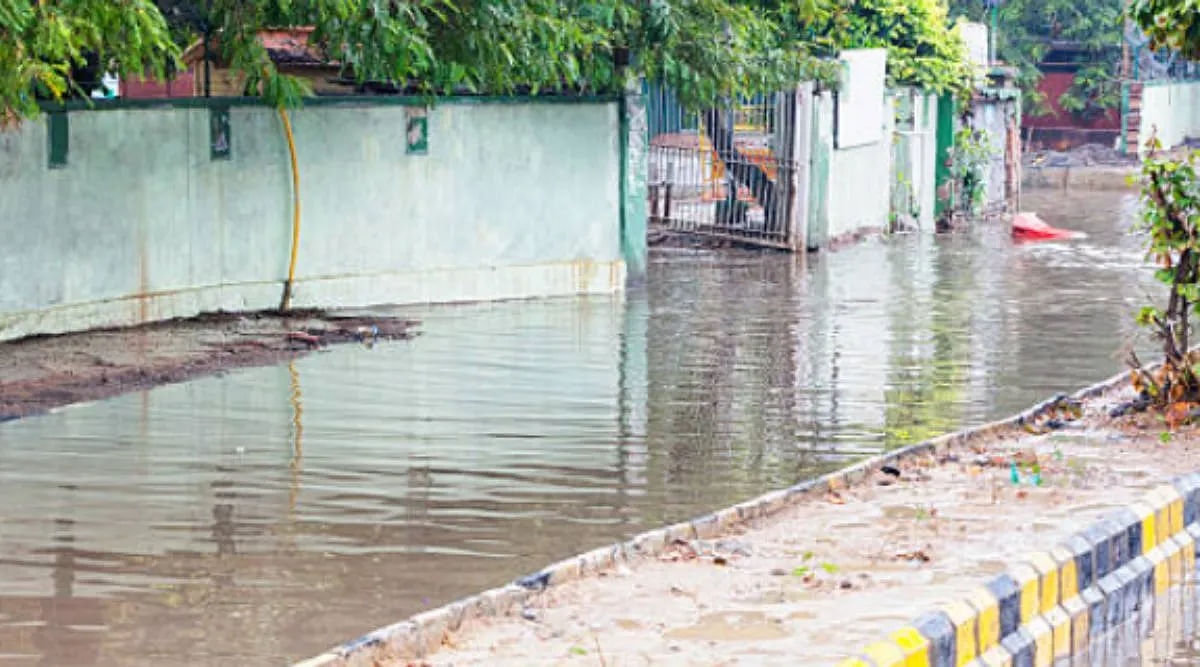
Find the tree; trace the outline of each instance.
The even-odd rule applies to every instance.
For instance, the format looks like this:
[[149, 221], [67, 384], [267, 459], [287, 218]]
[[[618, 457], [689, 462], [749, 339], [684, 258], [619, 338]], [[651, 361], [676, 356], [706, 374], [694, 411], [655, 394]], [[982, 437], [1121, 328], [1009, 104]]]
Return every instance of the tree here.
[[[1082, 49], [1081, 66], [1072, 85], [1058, 100], [1062, 108], [1086, 117], [1114, 108], [1120, 102], [1119, 67], [1123, 26], [1123, 0], [1007, 0], [998, 10], [997, 54], [999, 59], [1017, 68], [1023, 101], [1027, 112], [1039, 114], [1049, 111], [1046, 98], [1037, 88], [1041, 75], [1038, 66], [1055, 43], [1069, 44]], [[990, 9], [984, 0], [951, 0], [951, 14], [988, 23]]]
[[1151, 40], [1151, 48], [1155, 50], [1165, 47], [1180, 52], [1184, 57], [1195, 60], [1200, 58], [1200, 19], [1197, 15], [1197, 9], [1194, 3], [1180, 0], [1133, 0], [1129, 7], [1129, 15], [1144, 30]]
[[971, 86], [971, 74], [961, 38], [951, 29], [945, 0], [858, 0], [852, 3], [834, 3], [822, 10], [808, 27], [816, 42], [820, 53], [833, 54], [843, 49], [862, 48], [886, 48], [888, 52], [888, 79], [890, 85], [913, 86], [932, 92], [967, 94]]
[[942, 90], [965, 82], [960, 48], [946, 30], [944, 9], [934, 0], [865, 0], [846, 6], [832, 0], [161, 0], [63, 0], [59, 2], [0, 0], [0, 94], [6, 113], [29, 116], [37, 111], [31, 91], [41, 85], [59, 99], [71, 85], [70, 68], [95, 51], [105, 67], [126, 73], [161, 75], [172, 66], [181, 46], [206, 35], [216, 56], [246, 77], [248, 88], [276, 106], [296, 106], [308, 92], [301, 80], [281, 74], [256, 36], [262, 29], [290, 25], [313, 25], [312, 41], [331, 60], [342, 64], [345, 76], [415, 94], [541, 92], [611, 92], [622, 88], [627, 76], [640, 75], [670, 85], [684, 103], [697, 108], [811, 79], [831, 85], [838, 69], [827, 58], [841, 48], [886, 45], [891, 52], [892, 82]]
[[1156, 374], [1145, 370], [1134, 352], [1128, 353], [1135, 387], [1147, 394], [1152, 402], [1164, 409], [1177, 402], [1195, 402], [1200, 400], [1200, 353], [1190, 349], [1191, 313], [1200, 310], [1200, 182], [1196, 181], [1200, 152], [1193, 152], [1181, 161], [1159, 156], [1157, 140], [1151, 139], [1152, 148], [1142, 168], [1142, 209], [1139, 230], [1146, 232], [1147, 257], [1158, 267], [1154, 276], [1170, 289], [1166, 309], [1150, 306], [1142, 307], [1137, 318], [1138, 323], [1151, 331], [1163, 346], [1164, 361]]
[[[1192, 348], [1190, 315], [1200, 311], [1200, 151], [1194, 151], [1180, 160], [1163, 155], [1157, 137], [1152, 137], [1148, 144], [1150, 149], [1142, 168], [1140, 229], [1146, 233], [1147, 257], [1157, 266], [1155, 277], [1170, 289], [1166, 309], [1144, 306], [1138, 314], [1138, 323], [1150, 330], [1163, 346], [1163, 362], [1154, 374], [1144, 368], [1135, 353], [1130, 352], [1128, 361], [1133, 370], [1133, 385], [1150, 403], [1164, 410], [1168, 427], [1193, 419], [1192, 409], [1200, 399], [1200, 351]], [[1129, 7], [1129, 15], [1150, 37], [1152, 48], [1170, 48], [1189, 58], [1200, 58], [1200, 26], [1193, 3], [1180, 0], [1134, 0]]]
[[87, 69], [139, 74], [148, 70], [162, 76], [166, 63], [174, 59], [178, 51], [170, 39], [165, 21], [151, 0], [62, 0], [58, 2], [27, 0], [0, 0], [0, 121], [5, 123], [38, 114], [38, 98], [60, 99], [73, 94], [87, 94], [79, 86], [79, 71]]

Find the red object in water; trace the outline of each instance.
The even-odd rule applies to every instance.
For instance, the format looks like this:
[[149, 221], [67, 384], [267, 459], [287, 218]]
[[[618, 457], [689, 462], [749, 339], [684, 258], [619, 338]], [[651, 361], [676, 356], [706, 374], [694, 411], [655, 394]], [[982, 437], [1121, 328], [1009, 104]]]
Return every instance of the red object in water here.
[[1019, 213], [1014, 216], [1012, 223], [1012, 234], [1014, 239], [1029, 241], [1072, 239], [1083, 235], [1078, 232], [1070, 230], [1052, 227], [1041, 220], [1034, 213]]

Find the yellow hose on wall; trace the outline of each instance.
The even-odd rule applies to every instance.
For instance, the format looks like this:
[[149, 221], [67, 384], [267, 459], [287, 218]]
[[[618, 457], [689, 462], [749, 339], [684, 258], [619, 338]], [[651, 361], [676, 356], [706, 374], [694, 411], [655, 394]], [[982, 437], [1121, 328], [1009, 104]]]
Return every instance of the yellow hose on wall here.
[[287, 279], [285, 284], [281, 301], [280, 310], [285, 311], [289, 310], [297, 262], [301, 212], [300, 199], [300, 188], [297, 155], [293, 133], [289, 117], [285, 109], [281, 107], [278, 111], [288, 143], [290, 154], [293, 185], [293, 224], [290, 260]]

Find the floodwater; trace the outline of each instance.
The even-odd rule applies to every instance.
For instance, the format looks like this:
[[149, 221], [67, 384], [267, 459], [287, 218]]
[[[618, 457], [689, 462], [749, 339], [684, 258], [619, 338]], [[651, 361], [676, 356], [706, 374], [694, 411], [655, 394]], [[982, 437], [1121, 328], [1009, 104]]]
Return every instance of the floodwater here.
[[284, 366], [241, 371], [0, 424], [0, 664], [272, 664], [308, 656], [407, 615], [510, 580], [551, 561], [796, 482], [872, 453], [1016, 411], [1042, 398], [1102, 379], [1121, 369], [1116, 350], [1132, 330], [1132, 313], [1151, 288], [1136, 238], [1125, 233], [1136, 202], [1122, 193], [1027, 193], [1025, 205], [1053, 223], [1088, 231], [1087, 240], [1017, 246], [998, 225], [947, 238], [913, 235], [871, 241], [810, 260], [742, 252], [661, 251], [652, 263], [646, 288], [615, 297], [571, 298], [404, 310], [423, 321], [422, 336], [411, 342], [337, 349]]

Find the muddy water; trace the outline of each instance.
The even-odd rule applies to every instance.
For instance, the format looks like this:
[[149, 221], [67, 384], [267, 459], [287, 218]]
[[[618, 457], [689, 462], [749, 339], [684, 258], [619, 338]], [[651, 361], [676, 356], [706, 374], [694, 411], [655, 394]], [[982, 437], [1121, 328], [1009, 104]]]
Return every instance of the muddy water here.
[[1055, 192], [1025, 197], [1050, 222], [1088, 231], [1086, 241], [1016, 246], [998, 226], [948, 238], [906, 236], [872, 241], [804, 263], [780, 255], [667, 251], [654, 258], [647, 287], [622, 297], [543, 300], [404, 311], [422, 319], [424, 335], [410, 343], [334, 350], [282, 367], [250, 370], [72, 408], [0, 427], [0, 664], [101, 664], [155, 662], [271, 664], [308, 655], [414, 612], [501, 583], [552, 560], [812, 476], [858, 457], [1021, 409], [1033, 401], [1106, 377], [1120, 368], [1114, 354], [1147, 285], [1136, 239], [1124, 233], [1134, 202], [1109, 192], [1070, 196]]

